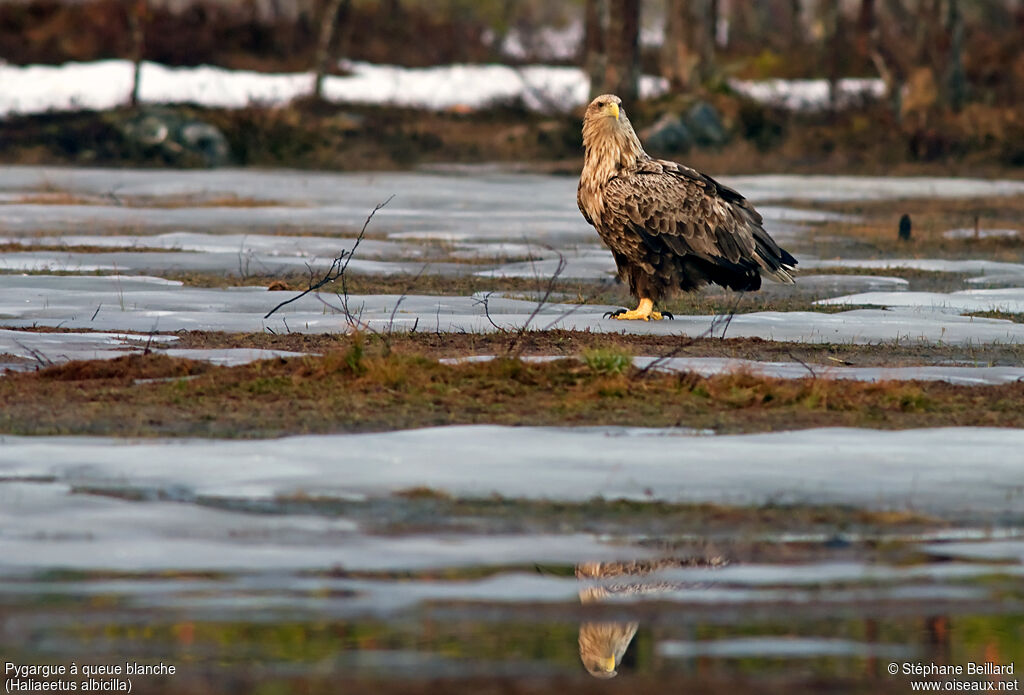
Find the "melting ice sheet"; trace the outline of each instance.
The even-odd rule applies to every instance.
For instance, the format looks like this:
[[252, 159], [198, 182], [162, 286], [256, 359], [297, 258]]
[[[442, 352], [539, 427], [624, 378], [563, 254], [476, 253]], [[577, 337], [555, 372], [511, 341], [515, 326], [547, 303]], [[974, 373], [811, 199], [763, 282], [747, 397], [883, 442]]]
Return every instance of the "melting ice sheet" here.
[[56, 333], [0, 330], [0, 375], [5, 368], [19, 371], [76, 360], [113, 359], [134, 352], [149, 350], [173, 357], [207, 361], [220, 366], [233, 366], [270, 358], [299, 356], [303, 353], [276, 350], [241, 348], [209, 349], [183, 349], [170, 347], [178, 337], [158, 334], [140, 335], [94, 332]]
[[[6, 204], [0, 205], [0, 221], [6, 234], [58, 229], [79, 234], [103, 226], [206, 228], [310, 227], [358, 229], [372, 206], [394, 194], [396, 198], [374, 218], [373, 230], [431, 238], [530, 241], [540, 244], [563, 240], [593, 240], [593, 229], [585, 223], [576, 206], [576, 177], [509, 173], [480, 167], [456, 174], [421, 172], [355, 174], [230, 170], [178, 172], [28, 167], [9, 167], [0, 172], [0, 191], [7, 191]], [[800, 200], [807, 201], [1017, 195], [1024, 193], [1024, 182], [980, 179], [804, 176], [775, 175], [722, 177], [722, 182], [736, 188], [757, 205], [772, 233], [783, 237], [794, 223], [850, 219], [842, 215], [818, 210], [771, 206], [771, 201]], [[53, 189], [96, 198], [97, 205], [56, 205], [19, 203], [13, 193]], [[206, 201], [224, 197], [275, 203], [269, 206], [181, 207], [181, 199], [192, 196]], [[172, 208], [119, 206], [110, 196], [125, 198], [174, 198]]]
[[836, 428], [750, 435], [698, 436], [682, 430], [629, 428], [520, 428], [489, 426], [457, 426], [376, 434], [304, 436], [257, 442], [191, 440], [147, 441], [80, 438], [4, 437], [0, 449], [0, 477], [50, 480], [59, 485], [83, 485], [193, 501], [199, 498], [272, 500], [282, 495], [313, 495], [325, 499], [385, 495], [408, 488], [427, 487], [461, 496], [585, 500], [598, 496], [697, 502], [756, 504], [792, 502], [922, 510], [987, 518], [1024, 514], [1024, 472], [1018, 464], [1024, 430], [963, 428], [887, 431]]
[[925, 292], [868, 292], [820, 300], [817, 304], [828, 305], [872, 305], [888, 307], [918, 308], [924, 311], [941, 311], [962, 313], [971, 312], [997, 311], [1008, 313], [1024, 313], [1024, 286], [998, 289], [972, 289], [949, 293]]
[[[262, 317], [281, 301], [295, 297], [296, 292], [269, 292], [257, 287], [221, 289], [189, 288], [157, 279], [77, 276], [0, 275], [0, 324], [10, 327], [55, 326], [112, 332], [131, 331], [146, 333], [154, 331], [201, 330], [244, 332], [345, 332], [353, 328], [336, 295], [308, 296], [283, 308], [269, 319]], [[875, 343], [895, 340], [957, 344], [992, 342], [1015, 343], [1024, 341], [1024, 324], [995, 319], [966, 317], [939, 311], [923, 311], [913, 306], [895, 310], [855, 310], [834, 314], [811, 312], [760, 312], [736, 315], [728, 325], [728, 336], [820, 343], [824, 342]], [[348, 313], [375, 330], [411, 330], [447, 332], [485, 332], [522, 327], [536, 310], [537, 303], [482, 293], [468, 297], [377, 295], [349, 296]], [[679, 316], [673, 321], [626, 323], [602, 317], [612, 306], [545, 303], [530, 325], [535, 329], [557, 328], [579, 330], [697, 336], [720, 335], [726, 326], [719, 316]], [[989, 301], [986, 308], [998, 308], [1002, 303]], [[899, 292], [885, 294], [898, 297], [915, 293]]]

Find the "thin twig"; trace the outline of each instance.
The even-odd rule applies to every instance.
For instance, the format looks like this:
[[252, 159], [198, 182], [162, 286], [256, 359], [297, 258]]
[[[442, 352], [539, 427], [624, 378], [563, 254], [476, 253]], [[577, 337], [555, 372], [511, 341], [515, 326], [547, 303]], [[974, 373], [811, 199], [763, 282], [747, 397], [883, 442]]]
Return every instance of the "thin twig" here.
[[345, 273], [354, 253], [365, 236], [366, 229], [376, 213], [387, 205], [395, 196], [393, 194], [385, 200], [375, 206], [366, 219], [351, 249], [343, 252], [334, 259], [330, 267], [323, 277], [315, 283], [311, 281], [308, 288], [294, 297], [280, 303], [265, 315], [264, 319], [268, 318], [283, 307], [302, 298], [303, 297], [340, 278], [342, 279], [343, 287], [345, 283]]
[[523, 336], [528, 331], [531, 324], [536, 317], [544, 308], [554, 291], [559, 278], [567, 267], [567, 262], [564, 255], [555, 249], [559, 259], [554, 273], [548, 278], [547, 285], [543, 293], [539, 298], [535, 307], [524, 323], [517, 331], [507, 350], [507, 354], [513, 354]]
[[795, 361], [805, 368], [810, 374], [812, 379], [816, 379], [817, 375], [810, 365], [796, 355], [791, 351], [787, 351], [788, 356]]
[[15, 339], [13, 340], [14, 344], [29, 353], [33, 359], [35, 359], [43, 368], [53, 366], [54, 362], [46, 357], [41, 351], [26, 345]]
[[[492, 291], [486, 293], [482, 298], [473, 300], [476, 305], [482, 305], [484, 310], [485, 316], [490, 324], [498, 331], [501, 333], [508, 333], [507, 329], [497, 324], [490, 315], [489, 308], [489, 299], [495, 293]], [[438, 324], [439, 322], [439, 312], [438, 314]]]
[[712, 323], [713, 328], [725, 322], [719, 339], [725, 341], [726, 333], [736, 313], [739, 304], [742, 298], [741, 294], [737, 292], [736, 300], [723, 320], [721, 315], [715, 317]]

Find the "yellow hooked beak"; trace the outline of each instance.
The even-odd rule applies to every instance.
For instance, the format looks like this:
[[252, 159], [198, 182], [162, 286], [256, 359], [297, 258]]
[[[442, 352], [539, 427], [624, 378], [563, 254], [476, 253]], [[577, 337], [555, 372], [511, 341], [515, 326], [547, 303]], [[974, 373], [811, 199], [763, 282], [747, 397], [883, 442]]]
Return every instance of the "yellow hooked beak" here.
[[[609, 673], [614, 672], [616, 665], [614, 656], [609, 656], [608, 658], [600, 662], [600, 666], [603, 671]], [[614, 111], [617, 119], [618, 115], [618, 106], [613, 104]]]
[[610, 103], [608, 106], [608, 111], [618, 122], [620, 114], [620, 110], [618, 104], [614, 103]]

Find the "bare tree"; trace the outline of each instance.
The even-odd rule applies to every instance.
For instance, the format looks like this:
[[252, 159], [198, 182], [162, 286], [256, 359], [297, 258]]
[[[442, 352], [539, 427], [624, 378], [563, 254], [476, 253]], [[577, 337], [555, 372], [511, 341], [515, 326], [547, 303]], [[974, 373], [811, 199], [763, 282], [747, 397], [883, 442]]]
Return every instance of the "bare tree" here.
[[318, 100], [323, 100], [323, 85], [325, 77], [329, 69], [329, 64], [331, 55], [330, 48], [334, 40], [338, 27], [347, 16], [350, 8], [351, 0], [327, 0], [321, 23], [319, 38], [315, 58], [316, 64], [315, 68], [316, 74], [313, 97]]
[[787, 16], [786, 23], [789, 41], [791, 45], [799, 45], [803, 43], [805, 38], [803, 17], [801, 0], [790, 0], [786, 5]]
[[666, 0], [665, 37], [662, 53], [662, 75], [667, 78], [673, 89], [684, 91], [690, 89], [697, 83], [708, 79], [714, 72], [714, 56], [715, 36], [718, 13], [718, 0]]
[[912, 115], [920, 123], [937, 105], [960, 109], [967, 98], [967, 87], [963, 64], [964, 25], [960, 0], [880, 0], [870, 42], [870, 56], [886, 86], [894, 112], [902, 119]]
[[639, 69], [639, 44], [640, 0], [607, 0], [609, 9], [608, 28], [606, 43], [607, 47], [603, 91], [615, 93], [627, 103], [634, 102], [638, 95]]
[[838, 109], [839, 84], [842, 68], [845, 23], [840, 0], [825, 0], [823, 9], [825, 14], [824, 21], [829, 46], [828, 65], [829, 107], [834, 112]]
[[959, 0], [948, 0], [947, 30], [950, 37], [950, 47], [946, 72], [947, 100], [949, 105], [953, 110], [958, 112], [963, 108], [966, 97], [966, 80], [963, 61], [964, 27], [963, 18]]
[[699, 57], [698, 68], [698, 75], [702, 81], [706, 81], [714, 74], [715, 64], [715, 45], [717, 26], [720, 13], [719, 0], [696, 0], [691, 14], [696, 47]]
[[148, 8], [146, 0], [128, 0], [126, 9], [131, 39], [131, 46], [133, 66], [133, 82], [130, 97], [130, 104], [133, 108], [138, 106], [141, 82], [141, 70], [145, 44], [145, 36], [144, 23]]
[[695, 71], [699, 58], [694, 49], [691, 12], [695, 0], [666, 0], [665, 35], [661, 54], [662, 76], [668, 80], [671, 88], [678, 91], [687, 91], [692, 87], [695, 79]]

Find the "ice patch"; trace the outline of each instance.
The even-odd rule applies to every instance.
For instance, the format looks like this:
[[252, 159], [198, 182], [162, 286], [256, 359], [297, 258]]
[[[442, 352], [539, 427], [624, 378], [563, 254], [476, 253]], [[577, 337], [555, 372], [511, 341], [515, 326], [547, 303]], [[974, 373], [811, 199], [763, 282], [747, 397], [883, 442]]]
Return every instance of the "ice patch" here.
[[950, 293], [924, 292], [868, 292], [820, 300], [815, 304], [828, 305], [861, 305], [912, 308], [928, 311], [941, 311], [963, 313], [973, 312], [996, 311], [1008, 313], [1024, 313], [1024, 286], [998, 289], [972, 289]]
[[941, 177], [894, 177], [795, 175], [722, 176], [722, 182], [739, 191], [748, 199], [756, 202], [786, 199], [819, 201], [890, 200], [905, 198], [959, 198], [1024, 194], [1024, 181]]
[[[111, 359], [148, 350], [173, 357], [205, 361], [221, 366], [235, 366], [265, 359], [295, 357], [307, 354], [280, 350], [236, 348], [218, 349], [184, 349], [166, 347], [178, 340], [177, 336], [154, 334], [141, 335], [133, 334], [93, 332], [57, 333], [18, 331], [0, 329], [0, 374], [5, 366], [16, 371], [35, 368], [77, 360]], [[5, 355], [26, 361], [4, 365], [2, 360]]]
[[[0, 452], [0, 477], [52, 476], [65, 485], [117, 485], [127, 489], [165, 490], [185, 499], [195, 495], [230, 498], [271, 499], [281, 495], [314, 494], [321, 498], [382, 495], [422, 486], [461, 496], [585, 500], [595, 497], [758, 505], [769, 503], [845, 504], [875, 508], [899, 508], [991, 518], [1024, 514], [1024, 472], [1018, 464], [1024, 430], [967, 428], [885, 431], [833, 428], [762, 434], [706, 437], [639, 429], [630, 437], [611, 436], [617, 429], [462, 426], [374, 434], [305, 436], [266, 441], [127, 441], [114, 439], [5, 437]], [[0, 527], [8, 535], [12, 526], [5, 520]], [[444, 462], [424, 467], [423, 461]]]
[[943, 233], [943, 237], [950, 239], [987, 239], [992, 238], [1011, 239], [1020, 237], [1020, 231], [1015, 229], [982, 229], [976, 230], [972, 228], [960, 228], [947, 231]]
[[[149, 341], [157, 347], [179, 340], [176, 336], [162, 335], [149, 336], [99, 332], [93, 333], [56, 333], [17, 331], [0, 329], [0, 355], [9, 355], [30, 361], [30, 367], [73, 360], [110, 359], [129, 354], [133, 348], [129, 344]], [[141, 351], [144, 347], [140, 346], [133, 349]]]
[[956, 260], [948, 259], [917, 259], [895, 258], [893, 259], [801, 259], [800, 264], [801, 269], [833, 268], [896, 269], [904, 268], [932, 272], [975, 274], [998, 274], [1006, 276], [1019, 276], [1024, 281], [1024, 264], [1011, 263], [977, 259]]
[[[585, 304], [546, 303], [537, 311], [537, 303], [483, 293], [468, 297], [413, 295], [353, 295], [348, 298], [348, 316], [342, 311], [341, 299], [332, 292], [318, 297], [310, 294], [266, 319], [262, 317], [281, 301], [296, 296], [297, 292], [268, 292], [262, 288], [203, 289], [147, 284], [131, 285], [96, 277], [0, 275], [0, 325], [11, 327], [56, 326], [94, 330], [140, 332], [194, 330], [261, 332], [345, 333], [357, 326], [379, 331], [489, 332], [520, 329], [534, 315], [529, 327], [535, 330], [554, 329], [688, 336], [750, 337], [797, 342], [870, 344], [897, 340], [924, 343], [964, 344], [1024, 342], [1024, 324], [994, 319], [975, 318], [911, 307], [894, 310], [863, 309], [831, 314], [815, 312], [758, 312], [736, 315], [726, 324], [722, 317], [681, 315], [672, 320], [653, 322], [621, 322], [603, 315], [619, 307]], [[881, 293], [887, 299], [916, 293], [893, 292]]]

